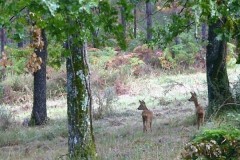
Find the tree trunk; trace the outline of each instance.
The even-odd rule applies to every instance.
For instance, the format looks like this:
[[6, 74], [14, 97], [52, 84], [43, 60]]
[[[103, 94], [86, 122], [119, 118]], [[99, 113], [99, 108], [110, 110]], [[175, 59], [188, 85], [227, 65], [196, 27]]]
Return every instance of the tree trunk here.
[[125, 13], [124, 15], [125, 11], [125, 8], [123, 7], [121, 7], [121, 23], [123, 27], [123, 36], [125, 40], [126, 36], [126, 22]]
[[146, 9], [147, 23], [147, 42], [151, 41], [152, 37], [152, 29], [151, 31], [152, 27], [152, 5], [150, 0], [147, 0], [146, 3]]
[[94, 49], [95, 48], [99, 48], [100, 44], [100, 42], [98, 38], [98, 32], [100, 31], [96, 30], [92, 32], [92, 36], [93, 34], [92, 39]]
[[[91, 104], [92, 98], [91, 100], [90, 78], [88, 64], [86, 54], [87, 56], [86, 49], [86, 44], [81, 45], [81, 42], [77, 41], [77, 38], [72, 40], [68, 44], [68, 48], [71, 48], [71, 56], [67, 60], [66, 66], [67, 68], [67, 106], [68, 112], [67, 110], [68, 116], [68, 134], [69, 158], [72, 159], [83, 159], [81, 160], [96, 159], [96, 150], [94, 141], [92, 125], [91, 108]], [[74, 44], [73, 42], [79, 42]]]
[[[4, 51], [5, 41], [5, 33], [4, 28], [1, 28], [0, 32], [1, 31], [0, 33], [1, 35], [0, 39], [1, 37], [1, 49], [0, 58], [2, 58], [2, 54], [3, 54], [5, 50]], [[1, 74], [1, 80], [4, 81], [5, 79], [5, 73], [6, 71], [4, 67], [2, 67]], [[4, 87], [3, 89], [3, 95], [4, 93]]]
[[135, 5], [134, 8], [134, 38], [138, 37], [137, 36], [137, 5]]
[[207, 26], [204, 22], [202, 25], [201, 33], [202, 37], [201, 35], [202, 38], [202, 41], [206, 41], [207, 39]]
[[44, 46], [42, 50], [36, 49], [35, 52], [37, 55], [37, 56], [42, 58], [42, 60], [41, 69], [34, 73], [34, 91], [33, 104], [33, 108], [29, 125], [41, 125], [45, 123], [47, 119], [46, 99], [46, 70], [47, 52], [47, 39], [46, 34], [44, 30], [41, 31], [43, 42], [44, 42]]
[[0, 32], [1, 36], [1, 53], [4, 52], [5, 40], [5, 32], [3, 28], [1, 28], [1, 34]]
[[17, 46], [18, 44], [18, 48], [23, 48], [23, 41], [19, 42], [18, 42]]
[[219, 113], [220, 109], [228, 109], [233, 108], [229, 105], [223, 105], [227, 103], [233, 102], [232, 93], [231, 95], [229, 83], [226, 66], [226, 57], [227, 53], [226, 50], [226, 46], [227, 44], [225, 40], [218, 40], [217, 37], [217, 33], [215, 33], [216, 28], [217, 29], [221, 29], [223, 25], [222, 20], [221, 22], [220, 20], [215, 23], [209, 25], [208, 40], [209, 42], [207, 46], [206, 60], [207, 70], [207, 75], [208, 95], [209, 103], [207, 111], [207, 115], [208, 117], [212, 114], [216, 112]]

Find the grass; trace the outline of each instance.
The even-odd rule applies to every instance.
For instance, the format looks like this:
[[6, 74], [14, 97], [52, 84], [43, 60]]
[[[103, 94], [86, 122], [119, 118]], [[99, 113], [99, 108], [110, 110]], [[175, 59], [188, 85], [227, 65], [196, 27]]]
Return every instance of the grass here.
[[[151, 160], [162, 159], [160, 160], [178, 159], [181, 152], [184, 146], [197, 132], [202, 132], [196, 129], [194, 110], [194, 104], [187, 101], [190, 96], [189, 92], [194, 90], [198, 93], [200, 102], [204, 107], [207, 104], [206, 77], [205, 73], [178, 75], [173, 76], [169, 75], [159, 75], [153, 74], [137, 78], [132, 77], [128, 77], [127, 82], [130, 90], [128, 94], [118, 96], [115, 103], [113, 105], [113, 109], [111, 114], [101, 119], [93, 121], [95, 137], [99, 159], [104, 160]], [[14, 120], [9, 128], [4, 131], [0, 131], [0, 159], [6, 160], [25, 159], [53, 159], [66, 158], [68, 148], [67, 141], [67, 109], [66, 98], [64, 94], [56, 99], [50, 96], [47, 102], [48, 116], [50, 119], [49, 123], [43, 126], [28, 128], [21, 125], [24, 119], [30, 117], [32, 102], [30, 101], [1, 106], [7, 109], [12, 113]], [[145, 135], [142, 131], [142, 124], [141, 111], [136, 110], [139, 104], [138, 100], [145, 100], [148, 108], [154, 112], [153, 131]], [[229, 75], [231, 83], [236, 82], [239, 69], [229, 71]], [[211, 123], [207, 123], [203, 128], [212, 127], [217, 124]]]

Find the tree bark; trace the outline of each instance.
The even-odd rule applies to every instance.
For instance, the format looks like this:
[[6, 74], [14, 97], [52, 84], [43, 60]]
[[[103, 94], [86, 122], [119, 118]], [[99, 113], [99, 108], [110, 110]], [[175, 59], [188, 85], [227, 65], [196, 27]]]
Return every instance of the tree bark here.
[[134, 38], [138, 37], [137, 36], [137, 5], [135, 5], [134, 8]]
[[233, 102], [232, 93], [231, 95], [230, 89], [226, 66], [226, 54], [227, 56], [226, 48], [227, 42], [224, 40], [218, 40], [217, 37], [216, 29], [221, 29], [223, 26], [223, 22], [219, 20], [215, 23], [209, 25], [208, 40], [209, 42], [207, 46], [206, 58], [207, 72], [208, 97], [209, 103], [207, 110], [207, 117], [214, 113], [221, 113], [218, 111], [233, 108], [229, 105], [225, 105], [228, 103]]
[[152, 27], [152, 5], [150, 0], [146, 0], [146, 9], [147, 23], [147, 42], [151, 41], [152, 37], [152, 29], [151, 31]]
[[42, 60], [41, 69], [34, 73], [34, 88], [33, 107], [31, 117], [29, 124], [30, 125], [41, 125], [45, 123], [47, 119], [46, 99], [46, 71], [47, 53], [47, 39], [46, 34], [44, 30], [42, 30], [41, 33], [42, 35], [42, 39], [44, 43], [44, 46], [42, 50], [38, 49], [35, 50], [35, 52], [37, 55], [37, 56], [42, 58]]
[[202, 41], [206, 41], [207, 39], [207, 24], [203, 23], [202, 26], [201, 30], [201, 34], [202, 36], [201, 35]]
[[125, 13], [124, 15], [125, 11], [125, 8], [123, 7], [121, 7], [121, 23], [123, 27], [123, 36], [125, 40], [126, 36], [126, 22]]
[[96, 30], [92, 32], [93, 37], [92, 35], [93, 48], [94, 47], [95, 48], [99, 48], [100, 44], [100, 42], [98, 38], [98, 30]]
[[17, 46], [18, 44], [18, 48], [23, 48], [23, 41], [19, 42], [18, 42]]
[[1, 53], [4, 52], [5, 40], [5, 33], [4, 28], [1, 28], [1, 34], [0, 32], [1, 36]]
[[[68, 116], [68, 134], [69, 158], [72, 159], [83, 159], [81, 160], [96, 159], [96, 150], [93, 133], [91, 111], [91, 105], [92, 99], [91, 95], [89, 70], [88, 66], [86, 48], [86, 44], [81, 45], [81, 42], [77, 41], [77, 37], [73, 37], [68, 43], [68, 48], [71, 48], [70, 53], [71, 51], [71, 56], [67, 58], [66, 69], [67, 67], [67, 106], [68, 112], [67, 110]], [[79, 42], [74, 44], [73, 42]]]

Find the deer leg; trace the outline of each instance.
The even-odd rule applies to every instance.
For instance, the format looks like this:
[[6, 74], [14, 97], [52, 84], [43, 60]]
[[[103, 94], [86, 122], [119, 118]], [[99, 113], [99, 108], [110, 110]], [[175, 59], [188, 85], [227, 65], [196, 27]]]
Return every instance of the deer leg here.
[[146, 131], [146, 127], [144, 119], [143, 120], [143, 132], [145, 132]]
[[197, 117], [197, 120], [198, 130], [200, 126], [200, 119], [201, 118]]
[[204, 119], [204, 118], [201, 118], [201, 124], [203, 127]]
[[150, 122], [150, 129], [152, 133], [152, 122]]

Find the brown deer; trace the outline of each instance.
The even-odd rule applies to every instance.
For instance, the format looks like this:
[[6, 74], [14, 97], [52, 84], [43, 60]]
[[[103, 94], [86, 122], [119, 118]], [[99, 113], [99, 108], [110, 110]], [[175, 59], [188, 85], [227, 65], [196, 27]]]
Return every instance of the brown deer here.
[[191, 99], [190, 97], [189, 101], [193, 101], [195, 105], [196, 111], [197, 120], [198, 130], [201, 124], [202, 126], [204, 122], [205, 111], [203, 107], [198, 103], [197, 96], [195, 92], [190, 92], [191, 94]]
[[149, 127], [152, 132], [152, 128], [151, 125], [152, 127], [153, 112], [149, 110], [148, 109], [146, 106], [145, 102], [142, 100], [143, 101], [139, 100], [140, 104], [140, 107], [139, 105], [138, 110], [144, 110], [142, 111], [143, 127], [143, 132], [147, 132], [147, 131]]

